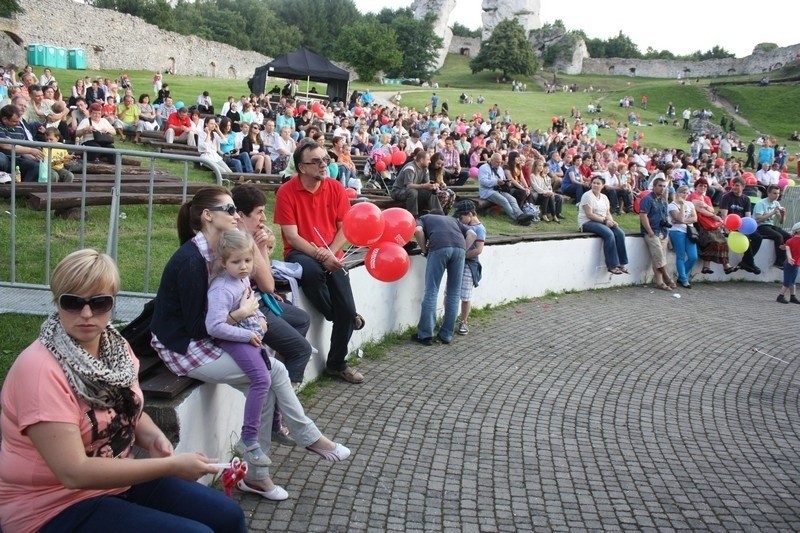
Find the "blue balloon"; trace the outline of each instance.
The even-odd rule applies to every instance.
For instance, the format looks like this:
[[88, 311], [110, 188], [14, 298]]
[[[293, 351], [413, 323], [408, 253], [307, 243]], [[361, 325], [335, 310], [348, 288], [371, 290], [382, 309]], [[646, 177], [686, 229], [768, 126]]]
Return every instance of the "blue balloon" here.
[[331, 162], [328, 167], [328, 170], [330, 177], [335, 179], [338, 178], [339, 172], [339, 167], [337, 163], [335, 162]]
[[757, 223], [755, 219], [751, 217], [743, 217], [742, 220], [741, 226], [738, 231], [745, 235], [749, 235], [755, 232], [757, 228]]

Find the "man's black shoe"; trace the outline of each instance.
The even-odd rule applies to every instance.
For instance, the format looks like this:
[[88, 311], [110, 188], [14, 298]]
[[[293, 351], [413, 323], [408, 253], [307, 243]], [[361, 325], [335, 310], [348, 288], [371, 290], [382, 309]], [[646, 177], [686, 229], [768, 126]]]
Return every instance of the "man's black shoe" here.
[[425, 346], [432, 346], [433, 344], [433, 338], [431, 337], [426, 337], [422, 338], [417, 335], [418, 334], [414, 334], [411, 336], [411, 340]]
[[529, 214], [521, 214], [516, 220], [517, 223], [524, 226], [529, 226], [534, 218], [534, 216]]

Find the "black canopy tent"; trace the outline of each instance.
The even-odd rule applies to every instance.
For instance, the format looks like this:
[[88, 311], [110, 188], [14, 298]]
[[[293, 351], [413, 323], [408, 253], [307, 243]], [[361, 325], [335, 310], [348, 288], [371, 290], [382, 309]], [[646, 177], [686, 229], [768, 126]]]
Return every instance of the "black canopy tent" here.
[[304, 79], [327, 84], [327, 93], [330, 100], [339, 99], [347, 101], [349, 78], [349, 72], [336, 66], [326, 58], [307, 49], [302, 48], [284, 55], [263, 66], [257, 68], [248, 85], [253, 93], [265, 93], [268, 77], [274, 77], [288, 79]]

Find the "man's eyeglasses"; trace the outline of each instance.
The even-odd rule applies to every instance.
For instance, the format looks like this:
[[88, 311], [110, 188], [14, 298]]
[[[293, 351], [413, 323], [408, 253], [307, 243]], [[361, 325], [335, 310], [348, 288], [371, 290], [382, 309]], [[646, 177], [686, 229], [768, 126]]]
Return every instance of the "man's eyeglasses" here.
[[331, 161], [329, 157], [326, 157], [322, 158], [314, 158], [309, 161], [303, 162], [300, 163], [302, 164], [309, 165], [313, 165], [320, 166], [324, 164], [325, 166], [329, 165]]
[[234, 216], [237, 212], [237, 207], [233, 204], [227, 204], [220, 206], [215, 206], [207, 208], [208, 211], [214, 211], [227, 212], [230, 216]]
[[89, 305], [93, 314], [102, 314], [110, 311], [114, 304], [114, 296], [110, 295], [98, 295], [87, 299], [71, 294], [64, 294], [59, 297], [58, 303], [60, 308], [64, 311], [72, 313], [78, 313], [82, 312], [85, 306]]

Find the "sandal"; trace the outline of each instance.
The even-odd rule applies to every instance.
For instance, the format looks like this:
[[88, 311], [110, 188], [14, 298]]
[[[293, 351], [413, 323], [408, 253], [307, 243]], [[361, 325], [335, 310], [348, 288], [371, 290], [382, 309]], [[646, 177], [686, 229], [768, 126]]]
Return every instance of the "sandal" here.
[[725, 274], [728, 275], [733, 273], [739, 270], [739, 266], [737, 265], [738, 266], [729, 267], [724, 269]]
[[613, 268], [609, 268], [608, 271], [610, 273], [613, 275], [620, 275], [623, 273], [619, 268], [615, 267]]
[[671, 291], [673, 290], [668, 285], [662, 282], [660, 282], [654, 285], [654, 286], [659, 289], [672, 292]]
[[701, 273], [706, 274], [713, 274], [714, 272], [712, 269], [704, 267], [701, 271]]
[[353, 329], [357, 331], [363, 329], [365, 325], [365, 321], [363, 317], [359, 314], [358, 313], [355, 315], [354, 322], [354, 327]]
[[626, 274], [630, 274], [630, 272], [623, 266], [621, 266], [617, 268], [622, 272], [620, 273]]

